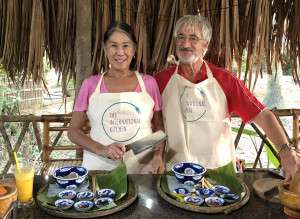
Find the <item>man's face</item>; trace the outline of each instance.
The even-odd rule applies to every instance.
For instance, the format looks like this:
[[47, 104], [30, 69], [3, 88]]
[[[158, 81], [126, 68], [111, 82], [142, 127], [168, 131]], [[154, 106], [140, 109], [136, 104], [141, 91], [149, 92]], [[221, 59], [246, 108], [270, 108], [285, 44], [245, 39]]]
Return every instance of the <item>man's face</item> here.
[[176, 39], [176, 53], [181, 62], [187, 64], [191, 64], [197, 61], [200, 57], [202, 60], [206, 51], [207, 51], [208, 45], [207, 41], [203, 39], [202, 32], [202, 31], [198, 26], [194, 26], [183, 24], [179, 29]]

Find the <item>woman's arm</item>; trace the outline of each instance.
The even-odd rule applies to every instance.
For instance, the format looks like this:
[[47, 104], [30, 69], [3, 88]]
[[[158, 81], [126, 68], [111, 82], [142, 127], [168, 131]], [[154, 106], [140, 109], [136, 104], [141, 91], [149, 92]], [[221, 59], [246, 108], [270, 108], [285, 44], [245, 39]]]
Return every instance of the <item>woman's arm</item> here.
[[121, 144], [114, 143], [108, 146], [105, 146], [97, 142], [92, 139], [87, 135], [84, 133], [83, 128], [87, 123], [88, 120], [85, 112], [73, 112], [68, 132], [68, 136], [71, 141], [76, 144], [83, 147], [84, 149], [89, 151], [98, 155], [104, 156], [115, 160], [120, 159], [122, 158], [125, 151], [125, 149], [124, 145], [119, 145]]

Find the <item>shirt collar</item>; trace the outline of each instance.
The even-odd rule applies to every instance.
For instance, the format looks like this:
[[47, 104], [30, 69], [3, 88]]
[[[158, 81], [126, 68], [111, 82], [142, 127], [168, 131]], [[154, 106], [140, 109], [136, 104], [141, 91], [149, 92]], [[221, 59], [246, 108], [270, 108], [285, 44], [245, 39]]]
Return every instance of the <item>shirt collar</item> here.
[[[203, 63], [199, 72], [197, 72], [196, 76], [194, 80], [195, 81], [190, 81], [193, 83], [198, 83], [206, 79], [207, 77], [205, 64]], [[187, 79], [188, 80], [183, 71], [182, 70], [181, 66], [179, 64], [178, 73], [178, 74]]]

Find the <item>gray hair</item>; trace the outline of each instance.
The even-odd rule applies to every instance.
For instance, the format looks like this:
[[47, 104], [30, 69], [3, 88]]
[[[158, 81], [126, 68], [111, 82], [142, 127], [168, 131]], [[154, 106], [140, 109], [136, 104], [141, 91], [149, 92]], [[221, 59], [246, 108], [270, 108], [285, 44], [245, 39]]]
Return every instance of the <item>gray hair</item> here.
[[174, 30], [173, 36], [176, 38], [178, 34], [178, 32], [181, 26], [185, 24], [190, 27], [198, 26], [202, 31], [203, 39], [207, 41], [209, 43], [211, 39], [212, 35], [212, 27], [209, 21], [204, 17], [199, 14], [200, 15], [185, 15], [179, 19], [176, 23]]

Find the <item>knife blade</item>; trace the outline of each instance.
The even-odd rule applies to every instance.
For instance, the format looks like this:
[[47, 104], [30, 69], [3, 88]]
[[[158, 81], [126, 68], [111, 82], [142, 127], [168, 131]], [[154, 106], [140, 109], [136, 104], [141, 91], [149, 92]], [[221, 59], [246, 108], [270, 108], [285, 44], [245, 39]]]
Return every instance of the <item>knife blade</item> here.
[[151, 134], [136, 141], [128, 144], [126, 146], [126, 151], [131, 150], [132, 150], [135, 155], [140, 153], [150, 148], [163, 142], [167, 139], [167, 135], [162, 131], [160, 130]]

